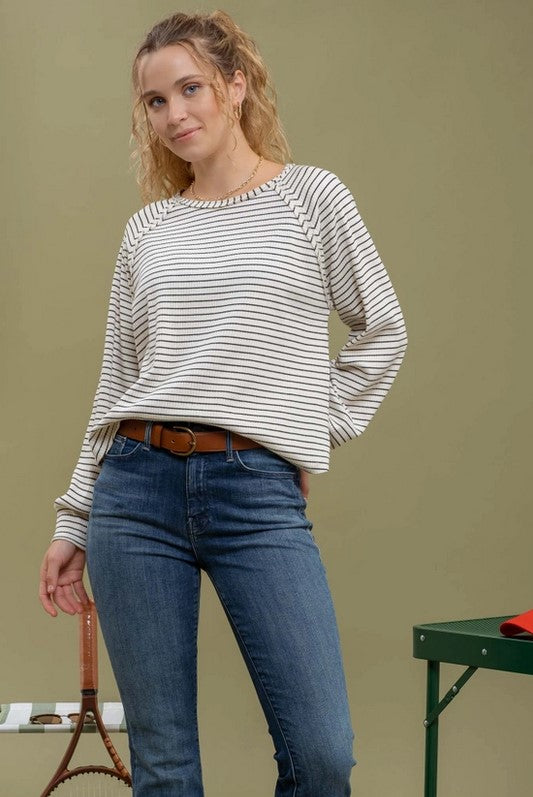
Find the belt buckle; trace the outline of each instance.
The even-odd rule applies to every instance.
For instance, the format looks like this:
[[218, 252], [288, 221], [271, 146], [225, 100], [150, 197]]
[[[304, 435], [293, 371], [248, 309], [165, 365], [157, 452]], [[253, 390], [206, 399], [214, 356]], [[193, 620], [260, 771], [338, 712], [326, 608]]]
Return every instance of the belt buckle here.
[[196, 436], [193, 430], [188, 427], [176, 425], [173, 424], [169, 427], [173, 430], [184, 430], [188, 432], [192, 435], [191, 448], [189, 451], [183, 452], [175, 451], [171, 449], [168, 449], [172, 454], [180, 456], [188, 456], [195, 450], [197, 445], [197, 441]]

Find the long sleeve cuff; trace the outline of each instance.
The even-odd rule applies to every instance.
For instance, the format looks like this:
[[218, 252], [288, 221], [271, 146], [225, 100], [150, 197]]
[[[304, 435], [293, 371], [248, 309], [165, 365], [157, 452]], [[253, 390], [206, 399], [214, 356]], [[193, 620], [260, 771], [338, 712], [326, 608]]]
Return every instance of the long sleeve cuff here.
[[85, 551], [86, 545], [88, 519], [75, 514], [67, 510], [58, 510], [56, 518], [56, 530], [51, 540], [64, 539], [74, 544]]

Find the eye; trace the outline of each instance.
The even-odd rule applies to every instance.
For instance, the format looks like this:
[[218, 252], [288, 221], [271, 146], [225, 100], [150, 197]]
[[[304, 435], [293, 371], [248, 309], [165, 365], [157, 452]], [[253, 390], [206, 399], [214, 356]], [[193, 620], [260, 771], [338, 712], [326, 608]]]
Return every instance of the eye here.
[[[155, 106], [153, 104], [156, 100], [163, 99], [159, 97], [155, 97], [150, 100], [148, 104], [150, 107], [154, 107], [158, 108], [162, 106], [159, 105]], [[184, 90], [187, 91], [187, 89], [192, 88], [201, 88], [200, 84], [188, 84], [185, 88]], [[197, 93], [196, 91], [191, 94], [188, 94], [188, 96], [193, 96]]]

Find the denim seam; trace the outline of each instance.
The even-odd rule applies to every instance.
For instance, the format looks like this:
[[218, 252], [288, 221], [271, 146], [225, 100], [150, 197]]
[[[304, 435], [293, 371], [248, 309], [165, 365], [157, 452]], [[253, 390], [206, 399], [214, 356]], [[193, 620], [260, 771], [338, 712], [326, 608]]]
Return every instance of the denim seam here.
[[259, 672], [243, 638], [231, 614], [227, 605], [213, 579], [211, 579], [219, 598], [225, 609], [233, 627], [239, 637], [261, 685], [265, 695], [271, 708], [280, 732], [284, 740], [290, 761], [292, 774], [294, 780], [295, 786], [292, 797], [297, 797], [298, 786], [292, 753], [285, 734], [283, 730], [276, 711], [273, 705], [262, 677]]
[[[194, 621], [196, 629], [196, 636], [198, 639], [199, 615], [200, 596], [201, 584], [201, 568], [198, 571], [198, 581], [196, 593], [196, 599], [194, 607]], [[193, 668], [194, 688], [196, 696], [198, 695], [198, 646], [197, 642], [194, 646], [194, 664]], [[196, 729], [195, 727], [196, 742], [199, 748], [199, 734], [198, 711], [197, 702], [196, 704], [195, 721]], [[199, 758], [198, 762], [198, 766], [201, 774], [201, 761]]]

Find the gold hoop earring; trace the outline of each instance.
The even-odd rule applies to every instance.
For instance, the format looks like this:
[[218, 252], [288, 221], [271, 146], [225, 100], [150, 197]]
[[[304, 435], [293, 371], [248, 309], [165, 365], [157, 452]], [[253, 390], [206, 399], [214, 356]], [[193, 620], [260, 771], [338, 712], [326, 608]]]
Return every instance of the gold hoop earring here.
[[242, 103], [240, 103], [235, 106], [234, 107], [234, 114], [237, 120], [240, 120], [242, 116]]

